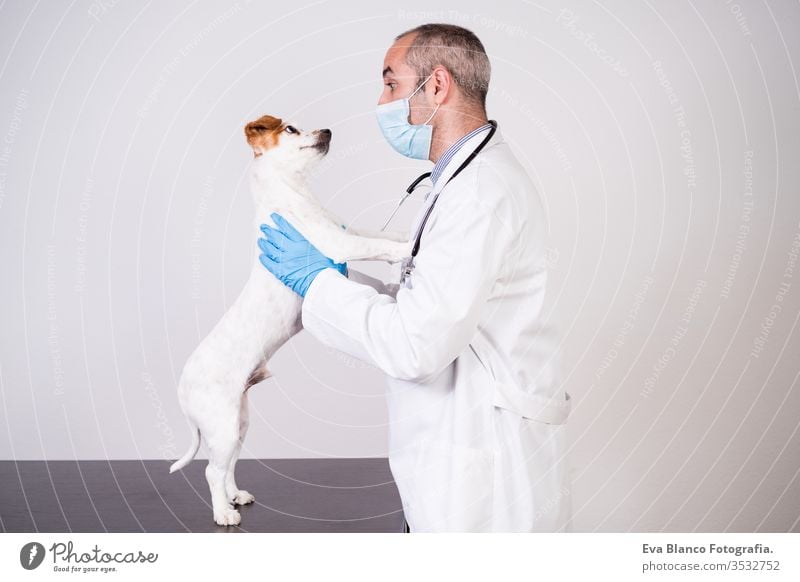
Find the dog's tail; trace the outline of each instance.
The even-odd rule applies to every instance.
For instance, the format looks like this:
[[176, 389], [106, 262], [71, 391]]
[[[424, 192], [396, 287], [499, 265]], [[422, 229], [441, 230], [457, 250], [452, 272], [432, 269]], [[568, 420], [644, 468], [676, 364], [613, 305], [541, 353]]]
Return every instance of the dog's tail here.
[[184, 467], [192, 460], [199, 450], [200, 444], [200, 433], [198, 428], [192, 421], [187, 418], [192, 433], [192, 442], [187, 452], [177, 461], [170, 466], [169, 472], [170, 474]]

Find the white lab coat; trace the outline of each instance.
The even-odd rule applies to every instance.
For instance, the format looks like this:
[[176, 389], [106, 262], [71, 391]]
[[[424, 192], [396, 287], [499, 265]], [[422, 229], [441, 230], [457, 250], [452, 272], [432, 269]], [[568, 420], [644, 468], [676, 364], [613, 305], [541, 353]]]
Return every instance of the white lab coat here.
[[[351, 269], [349, 278], [330, 268], [320, 273], [309, 287], [302, 308], [303, 327], [323, 343], [378, 367], [388, 375], [389, 461], [411, 531], [569, 531], [571, 510], [565, 426], [571, 403], [560, 381], [559, 338], [553, 325], [539, 318], [545, 291], [545, 224], [542, 205], [535, 187], [498, 130], [481, 153], [442, 191], [426, 224], [409, 288], [384, 283]], [[439, 189], [485, 136], [483, 132], [471, 138], [448, 164], [437, 183]], [[417, 225], [436, 193], [434, 188], [416, 219]]]

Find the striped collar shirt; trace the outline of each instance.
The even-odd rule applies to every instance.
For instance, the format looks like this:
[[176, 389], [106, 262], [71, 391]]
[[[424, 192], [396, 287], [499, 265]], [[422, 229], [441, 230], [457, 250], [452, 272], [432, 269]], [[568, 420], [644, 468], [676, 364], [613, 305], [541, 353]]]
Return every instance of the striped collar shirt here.
[[446, 167], [453, 157], [469, 139], [483, 131], [492, 128], [491, 124], [488, 123], [475, 129], [461, 138], [447, 149], [439, 158], [432, 169], [430, 178], [434, 185]]

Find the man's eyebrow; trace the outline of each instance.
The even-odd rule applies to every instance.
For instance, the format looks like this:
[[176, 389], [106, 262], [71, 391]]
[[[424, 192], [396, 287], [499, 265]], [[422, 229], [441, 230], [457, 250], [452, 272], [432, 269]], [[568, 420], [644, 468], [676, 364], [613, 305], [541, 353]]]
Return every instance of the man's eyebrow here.
[[390, 66], [387, 66], [387, 67], [383, 69], [382, 76], [386, 78], [387, 74], [393, 74], [393, 72]]

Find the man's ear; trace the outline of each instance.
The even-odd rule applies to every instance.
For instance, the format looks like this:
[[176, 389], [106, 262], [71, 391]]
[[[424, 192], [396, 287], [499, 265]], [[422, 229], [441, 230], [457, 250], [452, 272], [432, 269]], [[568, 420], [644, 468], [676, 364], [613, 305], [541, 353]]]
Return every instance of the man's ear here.
[[450, 73], [442, 66], [438, 66], [433, 69], [431, 78], [429, 82], [433, 80], [434, 91], [433, 96], [436, 103], [441, 104], [445, 102], [451, 93], [454, 81]]

